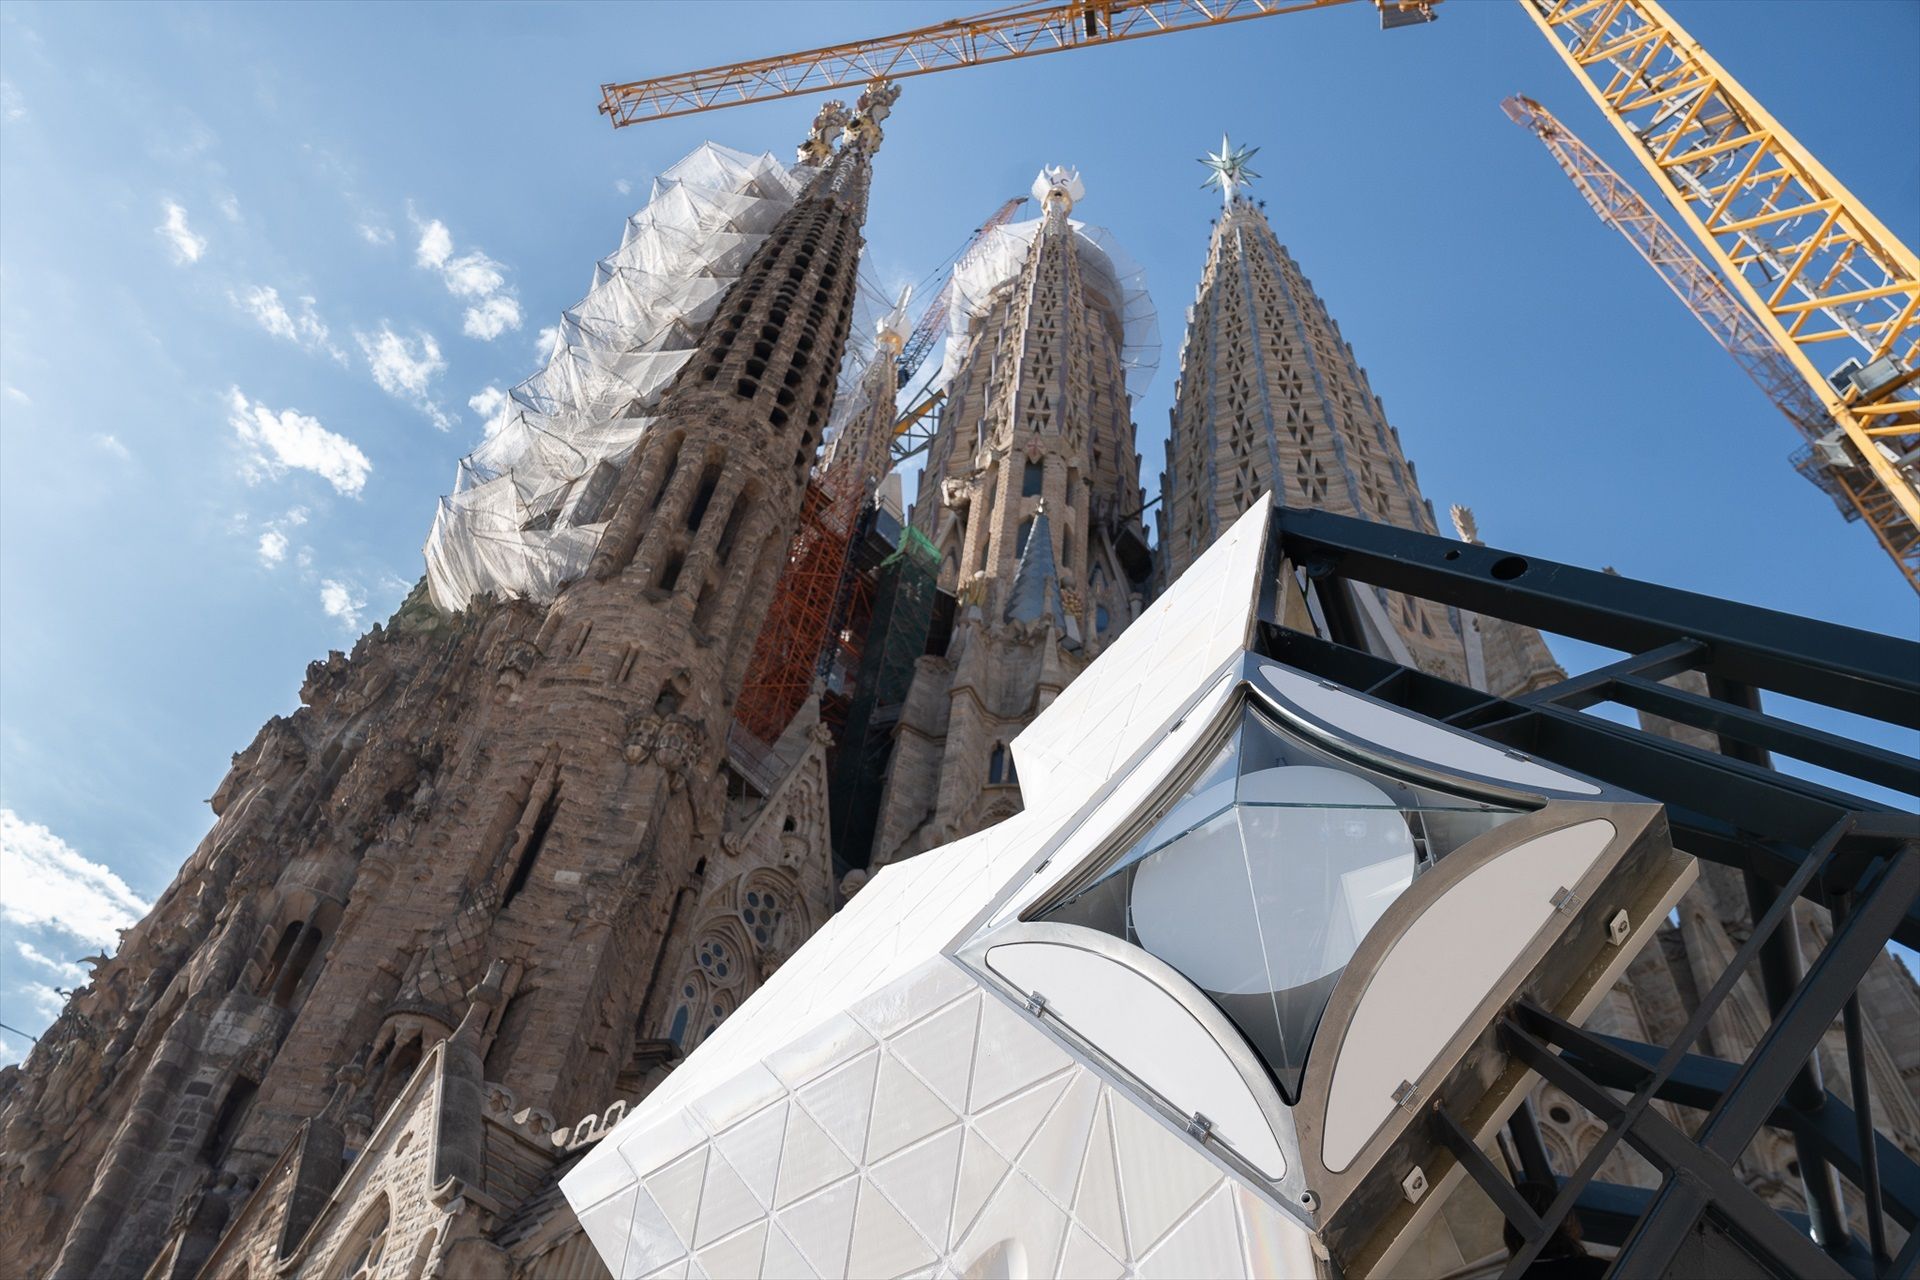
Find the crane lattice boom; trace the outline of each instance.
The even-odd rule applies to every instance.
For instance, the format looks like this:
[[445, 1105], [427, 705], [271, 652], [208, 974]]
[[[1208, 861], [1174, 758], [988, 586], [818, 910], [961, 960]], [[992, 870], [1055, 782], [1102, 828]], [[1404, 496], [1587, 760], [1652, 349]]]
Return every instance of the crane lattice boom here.
[[[864, 83], [880, 78], [897, 79], [965, 66], [987, 64], [1190, 29], [1344, 4], [1353, 0], [1071, 0], [1065, 3], [1028, 3], [889, 35], [644, 80], [603, 85], [600, 109], [616, 127]], [[1436, 0], [1372, 0], [1387, 27], [1429, 19]]]
[[[1520, 0], [1523, 6], [1628, 145], [1770, 338], [1837, 423], [1863, 488], [1851, 497], [1916, 584], [1910, 530], [1920, 526], [1920, 498], [1915, 468], [1920, 459], [1920, 404], [1913, 387], [1920, 358], [1920, 260], [1652, 0]], [[1887, 540], [1903, 522], [1910, 534], [1905, 550]]]
[[1517, 95], [1502, 103], [1508, 116], [1535, 134], [1603, 222], [1619, 231], [1804, 437], [1807, 446], [1796, 457], [1796, 466], [1834, 499], [1848, 520], [1864, 518], [1910, 581], [1920, 588], [1920, 537], [1895, 504], [1871, 502], [1875, 477], [1834, 443], [1835, 423], [1822, 402], [1766, 330], [1715, 272], [1673, 231], [1639, 193], [1537, 101]]

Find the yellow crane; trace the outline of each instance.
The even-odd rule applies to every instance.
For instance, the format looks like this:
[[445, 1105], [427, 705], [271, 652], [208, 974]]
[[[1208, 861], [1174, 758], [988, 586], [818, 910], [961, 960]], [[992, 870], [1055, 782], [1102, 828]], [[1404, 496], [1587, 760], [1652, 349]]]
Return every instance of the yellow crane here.
[[1825, 408], [1841, 434], [1827, 444], [1847, 461], [1832, 473], [1916, 588], [1914, 530], [1920, 526], [1916, 463], [1920, 463], [1920, 404], [1913, 387], [1920, 358], [1920, 261], [1653, 0], [1520, 0], [1526, 11], [1627, 144], [1774, 345]]
[[1864, 520], [1914, 588], [1920, 591], [1920, 533], [1895, 502], [1885, 501], [1872, 473], [1845, 448], [1833, 417], [1765, 327], [1631, 185], [1536, 100], [1517, 95], [1502, 102], [1505, 113], [1539, 139], [1602, 222], [1619, 231], [1801, 434], [1805, 442], [1795, 456], [1795, 467], [1827, 493], [1848, 520]]
[[[1357, 0], [1070, 0], [1064, 3], [1027, 3], [888, 35], [643, 80], [603, 85], [600, 109], [616, 127], [887, 79], [899, 79], [960, 67], [989, 64], [1202, 27], [1353, 3]], [[1371, 0], [1386, 28], [1430, 20], [1436, 0]]]
[[[1745, 309], [1836, 426], [1818, 439], [1821, 455], [1838, 463], [1825, 472], [1915, 584], [1910, 531], [1920, 528], [1920, 402], [1912, 385], [1920, 374], [1920, 264], [1906, 247], [1653, 0], [1517, 0], [1637, 156]], [[603, 85], [600, 109], [616, 127], [887, 78], [902, 78], [1357, 2], [1353, 0], [1069, 0], [1022, 4], [889, 35], [644, 80]], [[1438, 0], [1371, 0], [1385, 28], [1431, 21]]]

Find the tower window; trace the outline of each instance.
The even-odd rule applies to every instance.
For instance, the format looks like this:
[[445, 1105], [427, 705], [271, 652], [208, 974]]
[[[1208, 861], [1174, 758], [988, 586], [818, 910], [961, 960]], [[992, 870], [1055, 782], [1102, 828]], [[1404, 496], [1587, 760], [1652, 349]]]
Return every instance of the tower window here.
[[1018, 781], [1013, 758], [1003, 743], [995, 743], [989, 758], [988, 781], [990, 785], [1015, 785]]
[[1017, 559], [1024, 556], [1036, 521], [1032, 518], [1028, 518], [1020, 527], [1017, 534], [1014, 554]]
[[1028, 460], [1024, 465], [1022, 479], [1022, 496], [1027, 497], [1039, 496], [1043, 491], [1044, 462]]

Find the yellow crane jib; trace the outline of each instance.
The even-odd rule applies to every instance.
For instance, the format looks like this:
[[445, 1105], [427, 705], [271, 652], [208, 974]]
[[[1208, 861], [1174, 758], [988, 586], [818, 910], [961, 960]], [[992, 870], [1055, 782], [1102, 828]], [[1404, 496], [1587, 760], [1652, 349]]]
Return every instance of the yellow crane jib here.
[[1841, 430], [1823, 402], [1764, 326], [1640, 194], [1548, 110], [1532, 98], [1516, 95], [1501, 102], [1507, 116], [1536, 136], [1602, 222], [1623, 236], [1801, 434], [1804, 443], [1793, 459], [1796, 468], [1825, 492], [1848, 520], [1864, 520], [1910, 583], [1920, 590], [1920, 533], [1896, 503], [1887, 501], [1871, 470], [1840, 443]]
[[[988, 64], [1169, 33], [1351, 3], [1356, 0], [1070, 0], [1066, 3], [1027, 3], [888, 35], [647, 79], [603, 85], [599, 110], [617, 127], [858, 84], [879, 78], [898, 79], [959, 67]], [[1432, 20], [1438, 0], [1370, 0], [1388, 29]]]
[[[1920, 363], [1920, 260], [1653, 0], [1519, 0], [1523, 8], [1635, 155], [1703, 251], [1834, 420], [1838, 432], [1829, 445], [1862, 470], [1869, 486], [1854, 497], [1877, 530], [1920, 527], [1920, 404], [1915, 385]], [[1914, 551], [1887, 548], [1909, 569]]]

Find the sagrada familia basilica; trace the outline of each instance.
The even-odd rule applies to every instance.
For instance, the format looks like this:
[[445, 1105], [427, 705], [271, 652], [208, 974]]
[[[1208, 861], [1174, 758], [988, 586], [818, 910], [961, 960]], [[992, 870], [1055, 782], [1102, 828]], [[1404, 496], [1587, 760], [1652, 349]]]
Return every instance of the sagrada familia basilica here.
[[[537, 372], [438, 508], [421, 583], [388, 622], [309, 667], [296, 712], [266, 722], [212, 796], [213, 826], [148, 914], [103, 958], [25, 1063], [0, 1073], [0, 1274], [61, 1280], [573, 1278], [608, 1274], [561, 1181], [881, 870], [1009, 820], [1027, 805], [1010, 745], [1258, 502], [1311, 507], [1437, 533], [1434, 506], [1352, 347], [1248, 188], [1250, 153], [1224, 145], [1208, 162], [1223, 194], [1182, 343], [1156, 530], [1149, 535], [1132, 406], [1159, 348], [1150, 299], [1115, 236], [1079, 218], [1096, 201], [1070, 169], [1046, 168], [1033, 187], [1037, 216], [987, 231], [957, 269], [938, 423], [910, 512], [891, 504], [885, 469], [903, 322], [890, 316], [865, 367], [851, 352], [868, 193], [896, 89], [823, 110], [794, 164], [706, 145], [662, 176]], [[737, 704], [823, 476], [865, 509], [862, 661], [825, 674], [770, 741], [740, 729]], [[1659, 1042], [1678, 1025], [1750, 927], [1743, 895], [1706, 873], [1590, 1015], [1592, 1026]], [[1505, 695], [1562, 677], [1538, 633], [1386, 592], [1354, 592], [1353, 613], [1378, 655]], [[1885, 1132], [1920, 1135], [1920, 991], [1884, 956], [1862, 991]], [[1413, 1269], [1439, 1275], [1499, 1249], [1499, 1215], [1460, 1199], [1421, 1238]], [[1533, 1098], [1554, 1161], [1571, 1168], [1593, 1136], [1584, 1111], [1543, 1084]], [[1759, 992], [1747, 990], [1713, 1021], [1708, 1049], [1735, 1057], [1767, 1024]], [[847, 1261], [762, 1242], [768, 1274], [830, 1274]], [[1748, 1171], [1756, 1184], [1794, 1193], [1786, 1145]], [[1617, 1153], [1614, 1182], [1648, 1176]]]

